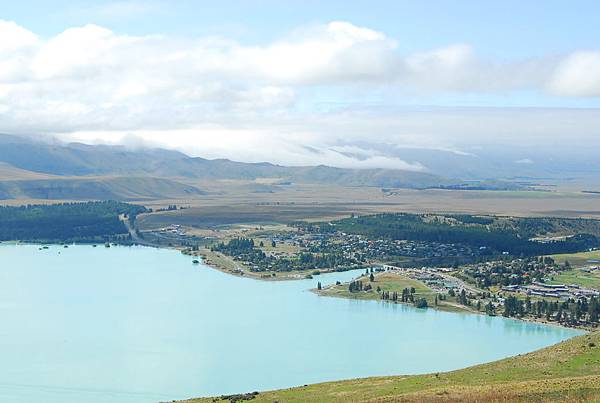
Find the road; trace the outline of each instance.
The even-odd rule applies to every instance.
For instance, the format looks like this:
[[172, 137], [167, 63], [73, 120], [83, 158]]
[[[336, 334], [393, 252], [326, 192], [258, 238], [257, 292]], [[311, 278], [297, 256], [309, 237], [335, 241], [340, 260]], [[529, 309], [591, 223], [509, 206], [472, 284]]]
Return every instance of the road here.
[[150, 242], [146, 241], [140, 237], [134, 227], [131, 223], [129, 219], [129, 218], [124, 215], [120, 215], [119, 218], [122, 221], [126, 227], [130, 235], [133, 242], [140, 245], [151, 246], [156, 247], [161, 245], [154, 244]]

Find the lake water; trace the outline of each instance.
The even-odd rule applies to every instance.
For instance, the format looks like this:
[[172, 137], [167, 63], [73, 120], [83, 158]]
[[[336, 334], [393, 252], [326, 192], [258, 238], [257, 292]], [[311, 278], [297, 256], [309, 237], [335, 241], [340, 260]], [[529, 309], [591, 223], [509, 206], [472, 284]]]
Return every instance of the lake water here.
[[[63, 403], [152, 402], [209, 395], [279, 388], [323, 381], [379, 375], [410, 374], [450, 370], [538, 349], [582, 333], [578, 331], [479, 315], [446, 313], [374, 301], [358, 301], [320, 297], [307, 290], [316, 286], [317, 279], [287, 282], [265, 282], [231, 276], [201, 265], [192, 265], [191, 258], [175, 251], [138, 247], [71, 246], [67, 249], [57, 246], [42, 251], [33, 245], [5, 245], [0, 245], [0, 401], [14, 403], [27, 402]], [[345, 272], [319, 276], [323, 284], [348, 280], [358, 273]]]

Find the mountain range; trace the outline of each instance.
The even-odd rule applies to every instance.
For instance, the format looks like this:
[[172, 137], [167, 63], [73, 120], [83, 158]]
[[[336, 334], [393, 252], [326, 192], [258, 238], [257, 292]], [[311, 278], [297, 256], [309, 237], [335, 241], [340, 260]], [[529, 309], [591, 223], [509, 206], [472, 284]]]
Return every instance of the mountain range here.
[[[294, 167], [266, 163], [247, 163], [221, 159], [213, 160], [189, 156], [181, 152], [157, 148], [129, 148], [117, 145], [91, 145], [76, 143], [45, 142], [25, 137], [0, 134], [0, 199], [100, 199], [137, 200], [163, 198], [176, 198], [202, 195], [204, 191], [188, 183], [197, 180], [217, 181], [222, 180], [254, 181], [267, 178], [280, 185], [300, 183], [329, 184], [343, 186], [366, 186], [384, 188], [462, 188], [472, 186], [461, 181], [430, 173], [389, 169], [347, 169], [322, 165]], [[512, 187], [517, 186], [505, 183], [492, 182], [482, 185], [494, 188]]]

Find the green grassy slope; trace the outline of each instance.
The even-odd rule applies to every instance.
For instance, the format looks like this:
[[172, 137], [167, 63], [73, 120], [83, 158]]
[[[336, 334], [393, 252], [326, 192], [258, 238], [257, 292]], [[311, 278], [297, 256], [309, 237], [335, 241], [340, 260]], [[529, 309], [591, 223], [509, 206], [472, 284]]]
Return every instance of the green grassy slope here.
[[414, 295], [415, 299], [424, 298], [427, 300], [429, 307], [441, 310], [450, 311], [463, 312], [472, 310], [471, 308], [460, 305], [455, 302], [445, 301], [439, 300], [436, 307], [435, 302], [436, 292], [421, 282], [396, 273], [386, 272], [381, 273], [376, 273], [374, 282], [370, 282], [368, 276], [363, 276], [357, 279], [363, 281], [364, 285], [369, 284], [373, 287], [370, 291], [350, 292], [348, 288], [348, 283], [326, 287], [322, 291], [317, 291], [318, 295], [354, 299], [381, 300], [381, 294], [376, 291], [377, 287], [380, 287], [382, 291], [387, 291], [391, 293], [396, 292], [401, 296], [403, 289], [414, 287], [416, 291]]
[[[553, 346], [527, 354], [451, 372], [416, 376], [401, 376], [370, 378], [317, 384], [303, 387], [260, 393], [252, 402], [420, 402], [436, 402], [459, 401], [473, 402], [516, 401], [570, 402], [583, 401], [600, 401], [600, 331], [591, 334], [580, 336]], [[197, 403], [227, 401], [218, 398], [191, 399], [187, 403]]]
[[585, 252], [566, 254], [559, 254], [550, 256], [558, 263], [563, 265], [567, 260], [571, 266], [575, 267], [590, 266], [597, 266], [600, 261], [600, 251], [596, 250], [596, 251]]

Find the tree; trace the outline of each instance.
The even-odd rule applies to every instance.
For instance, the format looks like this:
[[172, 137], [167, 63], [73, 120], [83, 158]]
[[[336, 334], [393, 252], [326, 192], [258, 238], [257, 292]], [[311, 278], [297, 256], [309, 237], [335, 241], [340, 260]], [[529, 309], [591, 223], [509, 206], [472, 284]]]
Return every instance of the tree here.
[[463, 305], [469, 305], [469, 303], [468, 299], [466, 295], [466, 292], [463, 288], [457, 298], [458, 302]]
[[597, 323], [600, 309], [600, 305], [596, 297], [591, 297], [590, 301], [588, 305], [588, 312], [590, 316], [590, 321], [594, 323]]
[[427, 300], [424, 298], [418, 298], [420, 299], [416, 300], [415, 305], [417, 308], [427, 308], [428, 306]]
[[495, 316], [495, 308], [491, 301], [486, 305], [486, 314], [489, 316]]

